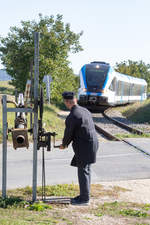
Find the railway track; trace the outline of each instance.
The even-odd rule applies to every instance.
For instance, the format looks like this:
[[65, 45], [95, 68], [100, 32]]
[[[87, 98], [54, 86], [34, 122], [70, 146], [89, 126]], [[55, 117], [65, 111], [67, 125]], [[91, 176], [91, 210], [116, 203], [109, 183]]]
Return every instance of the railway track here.
[[144, 133], [144, 132], [138, 129], [136, 129], [132, 127], [131, 127], [128, 125], [117, 120], [110, 117], [104, 112], [102, 113], [104, 117], [111, 121], [116, 125], [134, 134], [143, 135]]
[[106, 139], [116, 141], [120, 141], [120, 139], [116, 137], [104, 129], [100, 127], [96, 124], [95, 123], [95, 128], [98, 133], [103, 135]]
[[[141, 152], [149, 156], [150, 156], [150, 153], [147, 152], [138, 146], [137, 146], [133, 144], [129, 141], [125, 139], [123, 139], [116, 137], [111, 133], [100, 127], [96, 124], [95, 123], [95, 128], [98, 133], [103, 135], [106, 139], [114, 141], [120, 141], [125, 143], [126, 144], [131, 146]], [[104, 112], [105, 113], [102, 113], [105, 118], [106, 118], [117, 126], [118, 126], [132, 133], [140, 135], [143, 135], [144, 133], [143, 131], [133, 128], [121, 122], [110, 117]]]

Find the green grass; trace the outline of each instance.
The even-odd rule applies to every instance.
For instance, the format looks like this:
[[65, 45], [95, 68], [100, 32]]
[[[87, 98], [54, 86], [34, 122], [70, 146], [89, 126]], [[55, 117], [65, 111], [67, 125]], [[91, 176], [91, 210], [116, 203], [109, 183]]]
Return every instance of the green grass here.
[[[11, 225], [42, 224], [40, 225], [47, 224], [51, 225], [58, 224], [62, 224], [66, 225], [73, 224], [86, 224], [88, 220], [92, 224], [98, 224], [97, 222], [101, 223], [100, 218], [104, 216], [113, 217], [116, 222], [120, 219], [126, 218], [128, 222], [127, 224], [148, 225], [150, 220], [150, 204], [143, 204], [127, 202], [111, 201], [111, 199], [117, 199], [120, 193], [125, 192], [130, 190], [117, 186], [111, 186], [106, 188], [102, 185], [98, 184], [92, 184], [91, 187], [92, 198], [96, 200], [94, 204], [90, 204], [89, 206], [85, 207], [73, 207], [68, 205], [56, 204], [43, 203], [42, 201], [34, 202], [27, 200], [32, 193], [32, 189], [29, 187], [11, 190], [8, 191], [8, 194], [13, 196], [8, 197], [5, 199], [0, 198], [0, 224], [5, 225]], [[72, 185], [65, 184], [61, 185], [54, 185], [46, 187], [46, 191], [49, 196], [68, 196], [70, 197], [78, 194], [79, 192], [78, 185], [70, 184]], [[38, 195], [41, 195], [41, 187], [38, 187], [37, 191]], [[99, 203], [105, 198], [107, 195], [107, 202]], [[111, 197], [109, 202], [108, 197]]]
[[146, 218], [150, 219], [150, 204], [142, 204], [126, 202], [120, 202], [117, 201], [113, 202], [105, 202], [104, 204], [100, 204], [96, 210], [94, 212], [96, 216], [100, 217], [104, 215], [109, 215], [114, 217], [118, 216], [129, 217], [142, 218]]
[[[10, 225], [15, 224], [13, 225], [28, 224], [47, 224], [51, 225], [56, 224], [64, 224], [68, 225], [71, 224], [75, 224], [79, 219], [78, 214], [82, 213], [85, 221], [90, 220], [92, 225], [93, 220], [89, 217], [95, 213], [94, 209], [91, 212], [91, 208], [80, 209], [80, 207], [75, 207], [77, 208], [72, 209], [67, 205], [58, 205], [52, 204], [54, 205], [44, 203], [40, 201], [33, 203], [27, 199], [31, 198], [32, 191], [31, 187], [25, 187], [27, 188], [22, 188], [10, 190], [6, 193], [10, 196], [4, 199], [0, 198], [0, 224], [6, 225]], [[58, 185], [46, 186], [46, 194], [49, 196], [67, 196], [71, 197], [77, 195], [79, 191], [78, 185], [73, 184], [69, 185], [67, 184]], [[109, 188], [109, 190], [105, 189], [102, 185], [98, 184], [92, 185], [91, 192], [93, 197], [97, 199], [103, 196], [118, 196], [120, 192], [124, 192], [129, 190], [116, 186]], [[37, 193], [40, 197], [41, 193], [41, 187], [37, 187]], [[95, 210], [97, 210], [97, 204], [93, 207], [96, 207]], [[148, 210], [148, 205], [144, 208]], [[89, 216], [86, 214], [89, 213]]]
[[[12, 190], [8, 190], [7, 194], [11, 196], [4, 199], [0, 198], [0, 224], [6, 225], [10, 225], [15, 224], [13, 225], [28, 224], [42, 224], [40, 225], [47, 224], [51, 225], [56, 224], [73, 224], [72, 219], [72, 217], [66, 216], [61, 209], [63, 206], [63, 208], [66, 206], [56, 205], [52, 205], [44, 203], [41, 201], [36, 202], [32, 203], [32, 202], [28, 200], [26, 200], [31, 198], [32, 191], [31, 187], [27, 187], [25, 188], [21, 188]], [[75, 196], [79, 191], [78, 186], [73, 184], [69, 185], [68, 184], [64, 184], [62, 185], [58, 185], [46, 186], [46, 194], [49, 196]], [[40, 196], [42, 192], [41, 187], [37, 187], [37, 194]], [[66, 208], [67, 210], [67, 205]]]
[[[74, 184], [60, 184], [56, 185], [46, 186], [45, 192], [46, 190], [46, 196], [72, 196], [70, 197], [77, 195], [79, 191], [78, 186]], [[25, 200], [27, 200], [31, 199], [32, 195], [32, 188], [28, 186], [24, 188], [20, 188], [9, 190], [7, 191], [7, 195], [10, 196], [14, 196], [19, 197]], [[37, 194], [38, 196], [42, 196], [42, 187], [38, 186], [40, 187], [37, 187]]]
[[[56, 185], [46, 186], [46, 196], [67, 196], [71, 197], [75, 196], [79, 194], [79, 189], [78, 185], [74, 184], [60, 184]], [[96, 198], [105, 196], [116, 197], [122, 192], [131, 191], [128, 189], [122, 188], [118, 186], [114, 186], [111, 188], [107, 190], [102, 186], [104, 185], [96, 184], [92, 184], [91, 187], [91, 197], [96, 197]], [[26, 186], [28, 187], [7, 190], [7, 196], [14, 197], [15, 197], [18, 202], [22, 199], [26, 201], [29, 200], [31, 200], [32, 196], [32, 187]], [[37, 196], [42, 196], [42, 187], [40, 186], [38, 187], [37, 188]], [[1, 196], [1, 192], [0, 190], [0, 194]], [[12, 200], [15, 201], [15, 200], [16, 199]]]
[[126, 133], [128, 134], [116, 134], [115, 136], [121, 139], [122, 138], [150, 138], [150, 133], [146, 133], [142, 135], [134, 134]]
[[61, 139], [63, 137], [65, 125], [64, 121], [58, 117], [57, 112], [58, 114], [59, 110], [56, 106], [52, 105], [46, 105], [44, 106], [43, 121], [43, 125], [45, 122], [45, 129], [48, 131], [54, 132], [55, 131], [58, 135], [57, 134], [56, 139]]
[[8, 83], [10, 82], [8, 81], [0, 81], [0, 94], [4, 95], [2, 94], [9, 95], [13, 95], [14, 93], [14, 87]]
[[147, 99], [147, 100], [143, 102], [139, 102], [129, 105], [121, 107], [116, 108], [127, 118], [132, 121], [139, 123], [149, 123], [150, 125], [150, 99]]
[[12, 208], [10, 209], [0, 209], [0, 224], [3, 225], [29, 225], [33, 224], [44, 225], [50, 225], [61, 224], [63, 220], [63, 218], [60, 213], [55, 213], [53, 210], [51, 213], [51, 209], [48, 209], [43, 212], [44, 211], [31, 211], [27, 209]]

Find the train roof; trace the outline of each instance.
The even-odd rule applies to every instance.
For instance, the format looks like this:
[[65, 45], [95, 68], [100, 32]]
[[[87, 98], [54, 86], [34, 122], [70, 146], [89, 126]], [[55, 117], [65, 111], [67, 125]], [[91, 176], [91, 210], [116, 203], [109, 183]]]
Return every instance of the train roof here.
[[87, 68], [92, 67], [96, 67], [96, 65], [98, 65], [104, 67], [110, 67], [110, 64], [102, 61], [94, 61], [89, 63], [88, 63], [84, 65], [83, 65], [82, 69], [85, 65]]
[[101, 61], [94, 61], [90, 63], [93, 64], [102, 64], [109, 65], [111, 64]]

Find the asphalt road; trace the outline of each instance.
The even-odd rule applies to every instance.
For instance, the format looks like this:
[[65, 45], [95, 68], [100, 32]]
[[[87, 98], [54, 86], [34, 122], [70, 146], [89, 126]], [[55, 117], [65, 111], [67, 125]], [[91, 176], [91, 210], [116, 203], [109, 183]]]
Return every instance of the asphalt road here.
[[[100, 143], [96, 164], [92, 164], [92, 183], [105, 181], [127, 180], [132, 179], [146, 179], [150, 178], [150, 156], [146, 155], [131, 147], [124, 143], [111, 141]], [[12, 146], [8, 146], [8, 150], [7, 173], [7, 189], [29, 186], [32, 186], [32, 170], [33, 162], [32, 160], [33, 156], [32, 145], [29, 150], [23, 149], [13, 150]], [[77, 183], [77, 174], [76, 168], [70, 166], [70, 162], [73, 155], [71, 144], [67, 150], [63, 150], [55, 149], [50, 152], [45, 151], [46, 180], [47, 185], [55, 184], [70, 183]], [[146, 151], [150, 153], [150, 139], [142, 138], [144, 139], [130, 139], [130, 142]], [[42, 152], [40, 149], [38, 152], [38, 185], [41, 185], [42, 163]], [[2, 186], [2, 145], [0, 145], [0, 190]]]

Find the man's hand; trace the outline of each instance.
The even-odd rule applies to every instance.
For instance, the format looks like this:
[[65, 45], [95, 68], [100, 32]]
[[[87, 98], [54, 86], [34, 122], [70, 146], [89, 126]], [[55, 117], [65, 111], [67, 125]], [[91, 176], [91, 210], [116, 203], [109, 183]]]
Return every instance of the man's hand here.
[[59, 149], [65, 149], [66, 147], [61, 144], [59, 147]]

